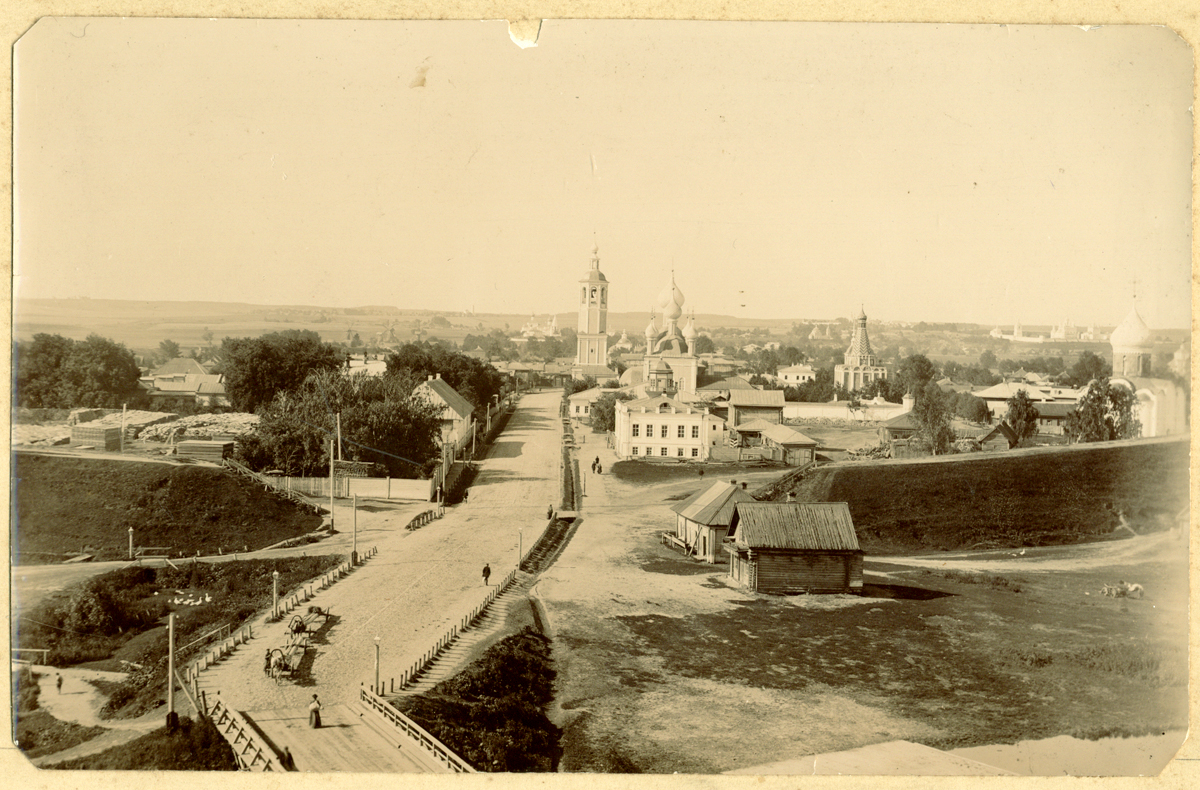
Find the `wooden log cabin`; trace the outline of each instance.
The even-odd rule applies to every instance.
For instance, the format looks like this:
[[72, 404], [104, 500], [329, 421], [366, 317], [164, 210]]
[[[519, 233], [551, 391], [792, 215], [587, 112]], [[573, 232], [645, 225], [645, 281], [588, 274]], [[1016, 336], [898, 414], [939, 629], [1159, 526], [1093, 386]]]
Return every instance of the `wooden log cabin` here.
[[726, 535], [736, 505], [740, 502], [754, 502], [753, 497], [744, 489], [745, 483], [739, 488], [735, 480], [728, 483], [718, 482], [702, 490], [671, 508], [676, 514], [675, 536], [687, 554], [703, 561], [714, 564], [724, 560], [722, 542]]
[[728, 534], [724, 542], [730, 558], [729, 575], [741, 585], [753, 591], [765, 593], [862, 593], [864, 552], [860, 549], [847, 503], [738, 503], [735, 507]]

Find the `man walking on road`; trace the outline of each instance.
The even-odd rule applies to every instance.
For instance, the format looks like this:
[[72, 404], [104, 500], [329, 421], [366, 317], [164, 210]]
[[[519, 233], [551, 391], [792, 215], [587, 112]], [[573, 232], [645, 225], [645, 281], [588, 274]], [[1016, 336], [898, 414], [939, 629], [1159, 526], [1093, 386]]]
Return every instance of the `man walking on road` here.
[[56, 685], [57, 693], [61, 695], [61, 690], [64, 682], [63, 678], [61, 674], [56, 674]]
[[490, 565], [486, 563], [482, 571], [482, 576], [485, 586], [489, 585], [489, 579], [491, 574]]

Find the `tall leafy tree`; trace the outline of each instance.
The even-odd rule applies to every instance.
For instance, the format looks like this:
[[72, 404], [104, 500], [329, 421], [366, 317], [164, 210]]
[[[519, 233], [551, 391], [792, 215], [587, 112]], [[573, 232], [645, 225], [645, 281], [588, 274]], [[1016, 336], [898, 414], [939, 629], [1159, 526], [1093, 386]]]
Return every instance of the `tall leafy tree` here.
[[128, 347], [92, 333], [85, 341], [77, 341], [57, 335], [37, 334], [31, 343], [18, 348], [16, 377], [18, 402], [21, 406], [52, 408], [114, 408], [125, 404], [142, 405], [146, 396], [138, 385], [140, 373], [136, 360]]
[[159, 356], [165, 360], [170, 360], [181, 356], [181, 352], [179, 344], [169, 339], [165, 339], [159, 342]]
[[617, 402], [631, 400], [632, 396], [627, 393], [615, 392], [604, 394], [596, 400], [590, 411], [591, 423], [594, 432], [606, 433], [615, 430], [615, 411]]
[[896, 379], [903, 386], [906, 393], [913, 394], [915, 398], [926, 386], [930, 382], [936, 379], [938, 371], [935, 365], [923, 354], [912, 354], [904, 359], [897, 370]]
[[38, 333], [31, 342], [20, 344], [17, 349], [15, 372], [17, 401], [22, 407], [39, 408], [68, 408], [75, 405], [71, 402], [73, 395], [64, 379], [67, 362], [75, 346], [75, 340], [56, 334]]
[[919, 427], [919, 431], [929, 442], [935, 455], [946, 452], [956, 437], [951, 427], [951, 408], [948, 398], [934, 382], [928, 382], [915, 396], [912, 414]]
[[337, 414], [341, 414], [344, 458], [372, 462], [393, 477], [417, 478], [437, 456], [441, 409], [422, 398], [412, 398], [412, 391], [421, 379], [403, 373], [374, 376], [363, 373], [347, 375], [339, 371], [322, 370], [311, 373], [298, 389], [279, 391], [271, 403], [261, 411], [256, 445], [251, 452], [260, 466], [267, 465], [298, 475], [322, 475], [328, 472], [329, 441], [336, 437]]
[[1081, 353], [1077, 362], [1070, 370], [1070, 381], [1073, 386], [1080, 387], [1087, 385], [1091, 381], [1106, 378], [1111, 375], [1112, 371], [1111, 365], [1101, 357], [1090, 351], [1085, 350]]
[[1020, 389], [1011, 397], [1007, 401], [1007, 411], [1005, 420], [1017, 435], [1019, 440], [1023, 442], [1035, 435], [1038, 431], [1038, 420], [1040, 415], [1038, 410], [1024, 389]]
[[1134, 395], [1124, 387], [1112, 385], [1108, 377], [1100, 377], [1092, 382], [1074, 411], [1068, 415], [1065, 430], [1069, 440], [1073, 442], [1092, 442], [1134, 438], [1140, 435], [1141, 426], [1134, 416]]
[[339, 370], [346, 363], [343, 351], [335, 346], [321, 341], [318, 334], [310, 330], [288, 330], [251, 338], [225, 338], [222, 345], [223, 370], [227, 395], [235, 410], [253, 412], [271, 403], [277, 393], [295, 391], [312, 372]]

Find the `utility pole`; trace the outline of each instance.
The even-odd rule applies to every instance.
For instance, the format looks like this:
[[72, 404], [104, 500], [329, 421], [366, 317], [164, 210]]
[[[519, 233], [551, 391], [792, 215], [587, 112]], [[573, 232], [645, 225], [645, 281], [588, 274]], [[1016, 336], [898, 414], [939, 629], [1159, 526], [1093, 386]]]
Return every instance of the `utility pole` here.
[[174, 700], [175, 672], [175, 612], [170, 612], [168, 623], [168, 636], [169, 642], [168, 649], [168, 678], [167, 701], [168, 710], [166, 721], [166, 725], [169, 731], [173, 731], [178, 726], [178, 716], [175, 711]]
[[123, 403], [120, 434], [120, 452], [123, 453], [124, 447], [125, 424], [127, 403]]
[[330, 525], [332, 530], [334, 523], [334, 455], [333, 440], [330, 440], [329, 447], [329, 465], [330, 501]]
[[337, 460], [339, 461], [343, 460], [342, 453], [342, 434], [341, 427], [340, 412], [337, 412]]
[[132, 560], [134, 556], [133, 535], [134, 530], [131, 525], [128, 530], [129, 540], [129, 559]]

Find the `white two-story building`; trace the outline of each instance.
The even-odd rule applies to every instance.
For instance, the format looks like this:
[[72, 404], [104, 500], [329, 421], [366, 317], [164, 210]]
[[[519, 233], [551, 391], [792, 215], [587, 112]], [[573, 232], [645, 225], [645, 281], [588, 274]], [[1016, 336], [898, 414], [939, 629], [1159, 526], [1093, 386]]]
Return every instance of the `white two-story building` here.
[[616, 454], [623, 459], [644, 459], [686, 461], [707, 461], [712, 447], [725, 443], [725, 421], [702, 406], [687, 404], [663, 394], [636, 400], [616, 403], [614, 439]]

